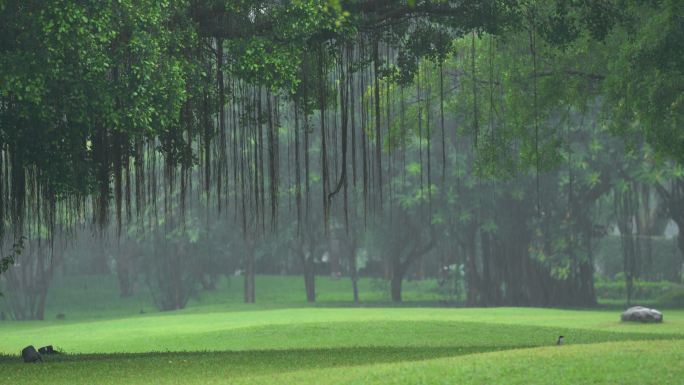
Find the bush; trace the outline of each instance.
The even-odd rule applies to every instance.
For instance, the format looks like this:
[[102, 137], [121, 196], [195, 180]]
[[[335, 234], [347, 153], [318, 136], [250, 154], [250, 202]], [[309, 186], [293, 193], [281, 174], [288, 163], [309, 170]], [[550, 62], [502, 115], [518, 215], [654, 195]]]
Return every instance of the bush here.
[[664, 294], [659, 298], [659, 303], [660, 303], [666, 306], [677, 307], [684, 308], [684, 286], [678, 285], [677, 287], [673, 287], [671, 290]]
[[[669, 281], [635, 281], [634, 284], [633, 300], [655, 300], [659, 299], [679, 286]], [[595, 287], [597, 298], [604, 299], [622, 300], [627, 298], [627, 292], [626, 283], [621, 279], [606, 281], [599, 281], [595, 283]]]

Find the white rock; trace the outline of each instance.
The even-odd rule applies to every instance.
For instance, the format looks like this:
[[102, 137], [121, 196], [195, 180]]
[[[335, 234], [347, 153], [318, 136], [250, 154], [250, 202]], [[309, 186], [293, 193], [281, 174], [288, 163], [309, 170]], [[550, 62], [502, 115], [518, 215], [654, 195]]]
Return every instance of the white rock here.
[[663, 314], [657, 310], [644, 307], [640, 306], [636, 306], [630, 308], [624, 312], [621, 316], [621, 321], [631, 321], [647, 323], [653, 322], [654, 323], [659, 323], [663, 321]]

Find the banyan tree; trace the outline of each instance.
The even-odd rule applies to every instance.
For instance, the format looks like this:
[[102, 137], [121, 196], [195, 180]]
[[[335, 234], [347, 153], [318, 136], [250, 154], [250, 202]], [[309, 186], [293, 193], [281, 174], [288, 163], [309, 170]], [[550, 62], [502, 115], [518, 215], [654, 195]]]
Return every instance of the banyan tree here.
[[[133, 226], [141, 233], [180, 228], [192, 210], [204, 210], [238, 232], [244, 245], [245, 301], [254, 302], [255, 247], [266, 237], [292, 230], [304, 268], [308, 299], [314, 301], [312, 252], [321, 242], [340, 255], [352, 255], [364, 232], [376, 234], [375, 250], [386, 257], [394, 300], [401, 300], [401, 280], [426, 252], [447, 253], [450, 247], [464, 257], [470, 303], [547, 305], [577, 299], [584, 304], [594, 302], [591, 258], [572, 256], [567, 275], [532, 254], [545, 248], [545, 224], [565, 215], [587, 222], [589, 214], [574, 207], [571, 214], [554, 212], [543, 198], [521, 204], [493, 181], [519, 172], [527, 176], [510, 189], [539, 197], [558, 187], [543, 174], [553, 166], [558, 136], [548, 129], [560, 108], [543, 96], [546, 79], [561, 75], [579, 79], [590, 95], [599, 75], [572, 70], [553, 74], [543, 50], [568, 44], [583, 35], [600, 41], [618, 16], [610, 2], [357, 0], [245, 1], [196, 0], [176, 1], [50, 2], [0, 1], [0, 233], [5, 260], [22, 258], [24, 238], [55, 254], [54, 239], [68, 239], [75, 228], [114, 228], [119, 237]], [[568, 199], [592, 199], [604, 186], [575, 186]], [[573, 241], [590, 248], [591, 233]], [[494, 232], [492, 222], [518, 233]], [[517, 63], [506, 63], [503, 53], [516, 54]], [[553, 288], [540, 295], [541, 286]]]

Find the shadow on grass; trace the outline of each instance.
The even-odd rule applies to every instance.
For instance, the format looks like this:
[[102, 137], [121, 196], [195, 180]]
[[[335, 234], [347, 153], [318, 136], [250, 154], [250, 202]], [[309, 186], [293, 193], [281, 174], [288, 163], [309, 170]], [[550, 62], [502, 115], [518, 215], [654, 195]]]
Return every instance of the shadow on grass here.
[[[248, 374], [276, 372], [378, 364], [417, 361], [496, 351], [525, 348], [521, 346], [500, 346], [440, 347], [380, 347], [355, 347], [316, 349], [298, 349], [276, 350], [183, 352], [166, 352], [99, 354], [58, 354], [44, 357], [44, 364], [56, 365], [76, 363], [96, 366], [100, 364], [130, 366], [139, 367], [164, 365], [175, 362], [182, 364], [209, 366], [220, 365], [232, 372]], [[0, 355], [0, 364], [22, 364], [20, 356]]]

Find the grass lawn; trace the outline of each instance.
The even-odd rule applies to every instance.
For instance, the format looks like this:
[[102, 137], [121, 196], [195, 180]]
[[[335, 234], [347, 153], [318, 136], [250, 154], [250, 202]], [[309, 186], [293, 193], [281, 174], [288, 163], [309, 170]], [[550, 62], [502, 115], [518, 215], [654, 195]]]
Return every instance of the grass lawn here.
[[[322, 284], [320, 298], [327, 302], [315, 308], [301, 303], [301, 290], [291, 290], [296, 284], [284, 278], [262, 277], [262, 303], [255, 306], [241, 305], [225, 287], [193, 301], [187, 310], [169, 313], [152, 312], [142, 296], [131, 299], [108, 298], [93, 282], [86, 292], [96, 304], [86, 308], [78, 306], [75, 300], [84, 283], [62, 283], [48, 306], [49, 312], [64, 311], [68, 319], [28, 322], [0, 322], [0, 378], [1, 384], [427, 384], [684, 384], [684, 310], [666, 310], [665, 323], [658, 325], [624, 324], [618, 322], [620, 312], [521, 308], [474, 309], [423, 307], [333, 307], [348, 292], [335, 288], [339, 281]], [[38, 346], [51, 344], [66, 351], [66, 355], [47, 357], [44, 365], [22, 364], [16, 353], [29, 343]], [[430, 295], [416, 286], [414, 296], [424, 301]], [[566, 346], [555, 347], [556, 336], [566, 335]], [[144, 315], [133, 312], [141, 306], [149, 310]], [[271, 298], [263, 298], [269, 285]], [[367, 287], [372, 294], [372, 282], [366, 282]]]

